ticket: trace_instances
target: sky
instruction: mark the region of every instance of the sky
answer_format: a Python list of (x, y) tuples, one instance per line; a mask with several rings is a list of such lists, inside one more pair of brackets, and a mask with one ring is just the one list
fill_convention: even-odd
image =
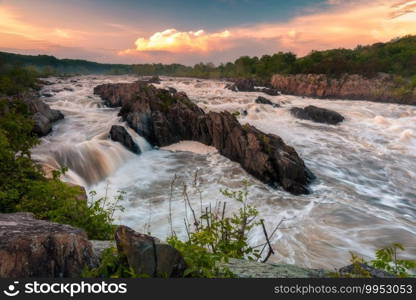
[(300, 56), (307, 55), (310, 51), (342, 47), (347, 48), (379, 42), (385, 42), (397, 37), (416, 33), (416, 0), (248, 0), (61, 0), (0, 0), (0, 51), (28, 54), (44, 54), (53, 55), (59, 58), (76, 58), (108, 63), (179, 63), (190, 65), (201, 62), (210, 62), (217, 63), (232, 61), (243, 55), (258, 56), (284, 51), (291, 51)]

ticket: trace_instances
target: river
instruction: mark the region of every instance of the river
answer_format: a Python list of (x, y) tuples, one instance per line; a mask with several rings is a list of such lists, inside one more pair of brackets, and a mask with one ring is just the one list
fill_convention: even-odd
[[(120, 204), (125, 209), (116, 213), (116, 222), (127, 225), (140, 232), (148, 232), (162, 239), (168, 236), (172, 230), (168, 221), (171, 190), (173, 229), (181, 236), (185, 235), (183, 222), (185, 211), (182, 193), (185, 182), (194, 208), (225, 201), (220, 189), (241, 189), (245, 180), (249, 181), (249, 202), (256, 206), (270, 231), (283, 219), (285, 220), (272, 241), (276, 253), (269, 261), (296, 264), (307, 267), (332, 269), (348, 264), (351, 250), (366, 258), (373, 258), (374, 250), (394, 242), (401, 242), (412, 256), (416, 255), (416, 107), (360, 101), (324, 100), (284, 95), (270, 96), (254, 92), (234, 92), (224, 89), (226, 82), (180, 78), (163, 78), (158, 87), (173, 87), (188, 94), (189, 98), (206, 111), (222, 111), (239, 112), (239, 123), (250, 123), (265, 132), (279, 135), (288, 144), (294, 147), (317, 178), (311, 186), (312, 195), (294, 196), (280, 189), (272, 189), (250, 176), (236, 163), (230, 161), (209, 147), (187, 141), (164, 149), (154, 149), (131, 129), (129, 131), (142, 150), (143, 154), (135, 155), (119, 144), (108, 139), (108, 132), (113, 124), (124, 124), (117, 115), (119, 109), (105, 107), (99, 97), (93, 95), (93, 88), (101, 83), (132, 82), (138, 78), (126, 76), (80, 76), (67, 78), (48, 78), (51, 84), (44, 87), (42, 92), (51, 92), (54, 96), (42, 98), (53, 108), (61, 110), (66, 118), (55, 124), (52, 133), (42, 139), (42, 143), (33, 150), (33, 158), (46, 167), (54, 168), (65, 166), (69, 168), (65, 180), (84, 186), (89, 191), (97, 191), (97, 197), (107, 196), (111, 199), (123, 190), (124, 196)], [(319, 124), (294, 118), (288, 111), (292, 106), (302, 107), (310, 104), (334, 110), (345, 116), (346, 120), (338, 126)], [(260, 95), (265, 96), (281, 106), (275, 108), (269, 105), (257, 104), (253, 101)], [(264, 241), (261, 229), (251, 232), (250, 241), (254, 246)], [(238, 208), (240, 204), (228, 201), (229, 212)], [(177, 179), (171, 184), (176, 173)]]

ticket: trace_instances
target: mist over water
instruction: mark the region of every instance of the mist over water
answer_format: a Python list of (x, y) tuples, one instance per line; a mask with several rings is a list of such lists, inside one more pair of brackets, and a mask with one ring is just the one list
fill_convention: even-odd
[[(52, 91), (55, 96), (44, 99), (51, 107), (62, 111), (66, 118), (55, 125), (52, 133), (42, 139), (42, 144), (33, 150), (33, 157), (48, 169), (66, 165), (69, 169), (65, 179), (97, 192), (97, 198), (106, 194), (113, 198), (120, 189), (126, 193), (121, 204), (126, 210), (117, 214), (117, 222), (131, 227), (138, 231), (149, 231), (160, 238), (168, 236), (171, 230), (168, 220), (171, 183), (176, 173), (178, 177), (172, 185), (172, 202), (173, 230), (184, 237), (183, 221), (186, 211), (182, 194), (185, 181), (195, 211), (209, 204), (213, 206), (225, 200), (219, 190), (223, 188), (238, 189), (243, 187), (243, 180), (249, 180), (249, 201), (257, 206), (270, 232), (283, 218), (287, 219), (272, 240), (277, 253), (269, 260), (274, 262), (295, 263), (302, 266), (332, 268), (347, 265), (350, 250), (368, 258), (372, 257), (374, 250), (393, 242), (401, 242), (413, 256), (416, 251), (416, 115), (416, 107), (358, 101), (319, 100), (292, 96), (267, 96), (260, 93), (237, 93), (224, 89), (225, 82), (206, 80), (166, 78), (156, 87), (173, 87), (188, 94), (189, 98), (206, 111), (240, 111), (239, 122), (252, 124), (262, 131), (279, 135), (288, 144), (294, 147), (318, 179), (311, 185), (312, 195), (294, 196), (282, 190), (274, 190), (250, 176), (236, 163), (230, 161), (211, 149), (198, 144), (186, 142), (159, 150), (152, 150), (145, 140), (130, 130), (129, 131), (144, 152), (140, 155), (132, 154), (119, 144), (108, 139), (108, 133), (113, 124), (123, 124), (117, 115), (118, 109), (104, 107), (100, 99), (92, 94), (96, 85), (113, 82), (134, 82), (137, 78), (125, 76), (84, 76), (64, 79), (49, 79), (54, 85), (44, 86), (44, 91)], [(303, 107), (310, 104), (334, 110), (345, 116), (346, 120), (338, 126), (324, 125), (296, 119), (290, 115), (289, 109), (294, 106)], [(259, 94), (282, 106), (278, 108), (253, 102)], [(253, 245), (263, 243), (263, 233), (254, 231), (250, 238)], [(238, 209), (238, 204), (228, 201), (228, 210)], [(194, 179), (196, 171), (198, 175), (196, 185)]]

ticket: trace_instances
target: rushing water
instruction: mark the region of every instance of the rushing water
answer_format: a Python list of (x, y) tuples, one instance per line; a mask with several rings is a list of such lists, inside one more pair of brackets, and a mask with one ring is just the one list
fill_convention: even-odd
[[(95, 190), (99, 196), (107, 195), (112, 198), (120, 190), (126, 192), (121, 204), (126, 210), (117, 214), (117, 222), (128, 225), (139, 231), (149, 231), (154, 235), (164, 239), (171, 231), (168, 220), (170, 197), (174, 231), (184, 235), (183, 219), (186, 211), (182, 194), (184, 181), (187, 185), (192, 205), (198, 211), (201, 206), (213, 205), (224, 200), (220, 188), (242, 189), (244, 179), (249, 179), (249, 201), (257, 206), (270, 231), (282, 220), (286, 220), (272, 240), (276, 253), (270, 260), (277, 262), (294, 263), (309, 267), (335, 268), (347, 264), (350, 250), (366, 257), (371, 257), (375, 249), (393, 242), (399, 242), (405, 245), (409, 254), (416, 254), (416, 107), (358, 101), (319, 100), (292, 96), (266, 96), (274, 102), (280, 104), (280, 108), (254, 103), (255, 98), (262, 93), (237, 93), (224, 89), (225, 82), (204, 80), (165, 78), (158, 87), (173, 87), (184, 92), (205, 111), (240, 111), (239, 122), (249, 123), (266, 132), (280, 135), (286, 143), (294, 147), (318, 179), (311, 186), (313, 194), (304, 196), (294, 196), (281, 190), (274, 190), (246, 174), (238, 164), (231, 162), (214, 151), (198, 144), (185, 142), (162, 150), (152, 150), (145, 140), (130, 130), (131, 134), (144, 152), (136, 156), (108, 138), (108, 133), (112, 124), (123, 124), (117, 115), (118, 110), (104, 107), (99, 98), (93, 95), (93, 87), (99, 84), (113, 82), (133, 82), (136, 78), (119, 76), (85, 76), (65, 79), (48, 79), (53, 83), (43, 89), (55, 95), (44, 100), (65, 114), (65, 119), (54, 126), (53, 133), (42, 139), (42, 143), (34, 151), (33, 157), (48, 168), (66, 166), (70, 169), (65, 179), (84, 186), (89, 190)], [(335, 110), (347, 118), (340, 126), (323, 125), (293, 118), (288, 111), (293, 106), (303, 107), (310, 104)], [(250, 238), (253, 245), (263, 243), (263, 236), (260, 230), (253, 233)], [(238, 209), (238, 203), (228, 202), (229, 210)], [(176, 173), (177, 179), (171, 183)], [(195, 171), (198, 175), (195, 184)]]

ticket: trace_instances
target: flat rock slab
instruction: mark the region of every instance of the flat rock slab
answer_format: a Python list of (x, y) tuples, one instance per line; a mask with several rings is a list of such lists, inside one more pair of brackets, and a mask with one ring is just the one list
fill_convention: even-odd
[(65, 225), (35, 219), (32, 213), (16, 213), (12, 214), (0, 214), (0, 278), (33, 277), (79, 277), (82, 271), (85, 266), (92, 267), (97, 265), (97, 259), (92, 249), (91, 243), (88, 241), (86, 233), (80, 229)]
[(323, 270), (315, 269), (310, 269), (299, 267), (295, 265), (283, 264), (277, 264), (263, 263), (254, 261), (250, 261), (237, 259), (230, 259), (229, 263), (223, 265), (226, 267), (238, 278), (323, 278), (327, 272)]

